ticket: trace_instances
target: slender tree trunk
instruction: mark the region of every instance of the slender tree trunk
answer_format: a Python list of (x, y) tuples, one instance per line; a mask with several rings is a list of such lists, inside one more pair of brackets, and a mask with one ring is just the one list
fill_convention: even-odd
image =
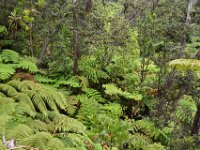
[[(80, 55), (80, 51), (78, 45), (78, 33), (73, 30), (72, 46), (72, 51), (74, 56), (73, 71), (74, 75), (78, 74), (78, 63), (81, 56)], [(73, 13), (73, 28), (76, 29), (78, 28), (78, 22), (77, 13), (75, 8), (73, 5), (73, 11), (72, 9)]]
[(188, 3), (187, 10), (186, 15), (187, 13), (186, 17), (185, 24), (186, 31), (184, 35), (183, 36), (182, 42), (181, 42), (180, 57), (182, 55), (185, 48), (187, 39), (189, 34), (189, 32), (187, 28), (188, 28), (191, 22), (191, 13), (194, 5), (197, 4), (198, 0), (189, 0)]
[[(29, 47), (30, 55), (33, 56), (34, 56), (33, 47), (33, 33), (32, 35), (33, 22), (31, 21), (29, 25), (30, 26), (29, 37)], [(31, 12), (33, 8), (33, 4), (32, 0), (30, 1), (31, 5)]]
[(199, 131), (200, 125), (200, 104), (198, 104), (197, 109), (197, 110), (193, 124), (191, 131), (191, 135), (193, 135), (197, 136)]

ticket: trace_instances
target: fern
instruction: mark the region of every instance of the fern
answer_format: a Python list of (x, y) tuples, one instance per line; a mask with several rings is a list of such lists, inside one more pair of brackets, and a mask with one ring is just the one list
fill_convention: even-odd
[(105, 111), (110, 113), (112, 115), (110, 116), (114, 116), (118, 117), (122, 115), (122, 108), (120, 104), (114, 103), (110, 103), (108, 104), (107, 104), (102, 107)]
[(47, 146), (46, 144), (47, 149), (52, 150), (60, 150), (64, 149), (64, 145), (63, 142), (60, 142), (62, 141), (56, 138), (53, 138), (51, 139), (47, 142)]
[(98, 102), (105, 102), (105, 99), (102, 97), (100, 92), (94, 89), (90, 88), (86, 88), (82, 91), (84, 91), (88, 98), (92, 98), (96, 100)]
[(166, 148), (162, 145), (159, 143), (152, 143), (154, 144), (149, 144), (146, 148), (146, 149), (151, 150), (166, 150)]
[(22, 140), (22, 144), (23, 143), (27, 145), (31, 145), (32, 147), (36, 147), (43, 150), (46, 149), (47, 144), (49, 140), (53, 138), (51, 134), (46, 132), (39, 132), (35, 134), (30, 136), (29, 137)]
[(153, 143), (152, 142), (151, 138), (142, 134), (137, 133), (135, 134), (134, 135), (131, 143), (133, 148), (133, 149), (140, 150), (141, 149), (145, 150), (146, 147), (150, 145), (149, 144)]
[(194, 71), (199, 71), (200, 69), (200, 62), (199, 60), (191, 59), (177, 59), (172, 61), (168, 64), (172, 67), (173, 67), (178, 70), (183, 71), (191, 70)]
[(17, 65), (7, 64), (1, 64), (0, 62), (0, 81), (6, 80), (10, 78), (10, 76), (11, 78), (13, 74), (14, 76), (15, 70), (15, 66)]
[(18, 53), (12, 50), (6, 49), (4, 49), (0, 55), (1, 55), (1, 58), (3, 62), (8, 63), (15, 63), (15, 64), (19, 63), (20, 59), (20, 57)]
[(88, 79), (95, 83), (98, 83), (99, 81), (99, 79), (108, 79), (109, 77), (109, 75), (100, 69), (96, 62), (96, 60), (92, 58), (84, 58), (83, 60), (82, 58), (79, 64), (79, 68), (81, 71), (83, 76), (84, 76)]
[(124, 92), (114, 84), (106, 84), (102, 86), (105, 88), (105, 93), (112, 96), (113, 95), (121, 94), (120, 95)]
[(0, 96), (0, 114), (7, 114), (12, 115), (14, 113), (15, 109), (15, 104), (13, 99), (11, 98), (4, 97)]
[(38, 81), (40, 83), (48, 84), (52, 84), (56, 82), (56, 80), (54, 79), (49, 78), (46, 76), (44, 76), (37, 74), (34, 76), (37, 82)]
[(101, 109), (101, 105), (94, 99), (93, 98), (89, 98), (85, 95), (77, 95), (77, 97), (76, 97), (81, 103), (80, 109), (77, 116), (79, 120), (82, 120), (84, 124), (85, 123), (87, 125), (88, 125), (92, 122), (90, 122), (90, 118), (91, 116), (95, 116), (100, 113)]
[(18, 124), (18, 125), (14, 127), (14, 128), (7, 131), (6, 134), (7, 138), (10, 139), (16, 139), (18, 143), (19, 142), (20, 143), (21, 141), (19, 140), (26, 138), (27, 138), (33, 134), (33, 130), (28, 126), (24, 124)]
[(105, 93), (111, 96), (116, 95), (121, 96), (127, 99), (130, 99), (138, 101), (142, 100), (143, 96), (141, 94), (137, 93), (131, 93), (126, 91), (122, 91), (122, 89), (117, 87), (115, 84), (104, 84), (103, 86), (105, 89)]
[(71, 132), (79, 134), (85, 135), (86, 131), (85, 126), (76, 120), (72, 118), (62, 115), (57, 116), (59, 117), (54, 118), (53, 122), (49, 125), (53, 127), (53, 133), (60, 133)]
[(35, 73), (39, 71), (35, 63), (31, 61), (26, 59), (22, 59), (17, 66), (17, 68), (22, 68), (20, 69), (26, 70), (31, 73)]
[(80, 85), (79, 80), (75, 77), (73, 77), (71, 78), (67, 80), (66, 80), (62, 78), (58, 80), (55, 84), (55, 87), (59, 87), (65, 85), (67, 85), (71, 87), (76, 88), (80, 87)]

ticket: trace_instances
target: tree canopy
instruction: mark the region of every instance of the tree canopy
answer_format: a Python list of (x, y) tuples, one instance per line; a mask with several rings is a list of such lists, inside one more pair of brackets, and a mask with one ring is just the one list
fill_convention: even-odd
[(82, 0), (8, 0), (0, 0), (0, 140), (0, 150), (12, 149), (27, 150), (160, 150), (198, 150), (200, 143), (200, 31), (200, 0)]

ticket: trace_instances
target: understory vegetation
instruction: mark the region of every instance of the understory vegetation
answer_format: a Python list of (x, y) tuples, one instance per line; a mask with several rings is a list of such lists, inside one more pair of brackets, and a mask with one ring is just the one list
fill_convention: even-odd
[[(11, 1), (1, 0), (0, 5), (0, 140), (0, 150), (14, 149), (21, 150), (199, 150), (200, 144), (199, 130), (200, 126), (200, 15), (200, 0), (155, 0), (151, 1), (141, 0), (64, 0), (57, 1), (47, 0), (9, 0)], [(10, 149), (3, 141), (4, 135), (7, 141), (12, 139), (17, 142)]]

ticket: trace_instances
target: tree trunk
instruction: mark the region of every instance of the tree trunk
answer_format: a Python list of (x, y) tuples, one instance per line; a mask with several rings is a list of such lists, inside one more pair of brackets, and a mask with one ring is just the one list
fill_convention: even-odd
[(200, 125), (200, 104), (198, 104), (197, 109), (197, 110), (193, 124), (191, 131), (191, 135), (193, 135), (197, 136), (199, 131)]
[[(185, 23), (185, 28), (189, 28), (188, 27), (191, 22), (191, 13), (194, 5), (197, 4), (198, 0), (189, 0), (188, 3), (187, 10), (186, 15), (187, 13)], [(183, 53), (184, 48), (185, 49), (187, 39), (189, 35), (189, 31), (186, 31), (184, 35), (183, 34), (183, 39), (181, 43), (180, 55), (184, 54)]]
[[(78, 45), (78, 33), (73, 30), (72, 46), (72, 50), (74, 57), (73, 70), (73, 74), (76, 75), (78, 74), (78, 63), (81, 56), (80, 55), (80, 51)], [(73, 13), (73, 28), (76, 29), (78, 28), (78, 22), (77, 13), (74, 5), (73, 7), (73, 11), (72, 9)]]

